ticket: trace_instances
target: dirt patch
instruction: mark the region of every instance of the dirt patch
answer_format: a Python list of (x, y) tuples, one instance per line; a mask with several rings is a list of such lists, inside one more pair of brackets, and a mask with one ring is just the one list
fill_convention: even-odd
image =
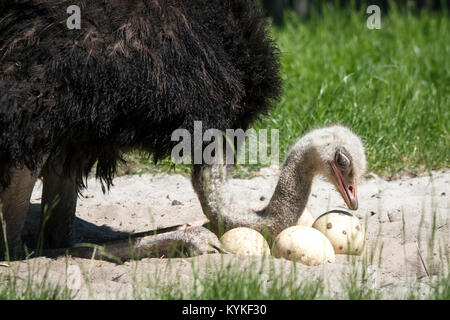
[[(375, 258), (370, 268), (369, 279), (376, 288), (384, 293), (384, 297), (391, 297), (406, 290), (407, 284), (418, 283), (425, 295), (427, 289), (425, 280), (434, 275), (443, 267), (448, 273), (448, 262), (444, 262), (440, 252), (450, 253), (449, 213), (450, 170), (441, 170), (425, 176), (388, 181), (374, 176), (363, 182), (358, 188), (360, 208), (355, 214), (367, 225), (366, 252), (374, 252)], [(104, 195), (98, 182), (92, 179), (88, 180), (88, 188), (78, 203), (76, 228), (88, 234), (90, 230), (101, 228), (113, 238), (121, 233), (140, 232), (190, 222), (204, 217), (199, 202), (188, 178), (178, 175), (144, 175), (117, 177), (110, 192)], [(184, 259), (145, 259), (127, 262), (121, 265), (109, 262), (69, 257), (54, 259), (43, 257), (11, 262), (8, 268), (6, 263), (0, 263), (0, 273), (5, 274), (14, 268), (23, 280), (31, 272), (35, 272), (35, 281), (41, 280), (46, 269), (48, 280), (60, 283), (71, 279), (70, 272), (81, 272), (83, 280), (79, 284), (80, 290), (76, 298), (104, 299), (115, 298), (132, 298), (135, 290), (134, 283), (143, 277), (158, 273), (158, 270), (169, 270), (161, 281), (168, 281), (176, 276), (180, 285), (189, 285), (193, 278), (192, 261), (201, 273), (213, 272), (211, 265), (226, 262), (243, 264), (256, 261), (260, 258), (238, 257), (230, 255), (213, 254)], [(228, 200), (237, 206), (258, 207), (267, 204), (275, 187), (279, 170), (266, 168), (261, 170), (259, 175), (249, 180), (231, 179), (227, 187)], [(314, 181), (308, 205), (314, 217), (332, 209), (346, 209), (344, 202), (336, 191), (322, 179), (318, 178)], [(297, 269), (301, 279), (309, 279), (318, 275), (323, 276), (330, 291), (338, 293), (342, 288), (336, 275), (348, 272), (349, 263), (346, 256), (338, 255), (336, 263), (315, 267), (309, 267), (298, 264)], [(28, 233), (38, 216), (42, 184), (38, 183), (33, 192), (28, 220)], [(278, 270), (293, 267), (290, 261), (270, 258)], [(356, 263), (363, 263), (363, 257), (356, 257)], [(380, 253), (382, 262), (379, 268), (377, 264)], [(429, 246), (434, 237), (434, 247)]]

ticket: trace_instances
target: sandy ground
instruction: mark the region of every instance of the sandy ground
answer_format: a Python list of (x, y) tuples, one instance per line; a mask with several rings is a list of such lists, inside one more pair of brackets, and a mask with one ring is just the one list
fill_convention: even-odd
[[(450, 170), (444, 169), (431, 174), (417, 177), (405, 177), (390, 182), (374, 175), (362, 182), (358, 188), (360, 209), (354, 213), (367, 225), (366, 240), (366, 253), (375, 252), (376, 261), (382, 245), (380, 268), (375, 260), (368, 268), (368, 284), (380, 291), (385, 298), (399, 297), (407, 292), (409, 284), (417, 285), (418, 293), (425, 295), (429, 289), (426, 279), (436, 275), (440, 266), (448, 273), (448, 259), (445, 263), (439, 253), (439, 248), (449, 256), (450, 248), (449, 215)], [(76, 229), (88, 238), (90, 230), (103, 230), (113, 238), (122, 232), (140, 232), (185, 223), (203, 218), (203, 214), (189, 179), (180, 175), (155, 175), (145, 174), (119, 177), (114, 180), (115, 185), (108, 194), (104, 195), (98, 182), (90, 178), (88, 188), (78, 203)], [(50, 258), (42, 257), (12, 262), (8, 268), (5, 263), (0, 263), (0, 274), (15, 269), (22, 279), (26, 279), (29, 272), (35, 272), (35, 282), (42, 278), (43, 270), (47, 270), (50, 281), (62, 282), (69, 281), (71, 286), (80, 287), (77, 298), (88, 299), (133, 298), (133, 284), (138, 279), (154, 274), (156, 270), (165, 270), (177, 275), (179, 285), (189, 285), (193, 278), (192, 259), (201, 272), (211, 272), (213, 265), (225, 262), (238, 263), (243, 270), (246, 263), (259, 263), (259, 258), (239, 257), (232, 255), (211, 254), (185, 259), (179, 258), (171, 260), (154, 258), (117, 264), (109, 262), (71, 257)], [(279, 173), (276, 168), (263, 168), (258, 176), (248, 180), (230, 179), (227, 189), (228, 198), (236, 205), (257, 207), (265, 205), (273, 192)], [(336, 263), (314, 267), (297, 264), (299, 281), (323, 275), (329, 292), (338, 294), (343, 290), (340, 276), (349, 272), (348, 256), (338, 254)], [(337, 192), (321, 178), (317, 178), (314, 182), (308, 205), (314, 217), (332, 209), (346, 209), (344, 202)], [(31, 228), (38, 215), (42, 185), (38, 183), (33, 191), (27, 229)], [(281, 259), (273, 259), (275, 267), (281, 272), (292, 266), (291, 262)], [(429, 240), (432, 235), (433, 214), (435, 217), (435, 245), (433, 250), (428, 249)], [(171, 280), (171, 275), (166, 275), (162, 282)], [(363, 257), (357, 257), (357, 263), (362, 263)], [(82, 275), (80, 281), (76, 275), (80, 270)], [(421, 258), (426, 261), (427, 269), (422, 262)]]

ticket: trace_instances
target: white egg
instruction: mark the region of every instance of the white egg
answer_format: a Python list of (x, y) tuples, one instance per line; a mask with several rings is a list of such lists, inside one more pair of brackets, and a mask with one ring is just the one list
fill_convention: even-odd
[(323, 214), (317, 218), (312, 227), (323, 233), (330, 241), (336, 254), (342, 254), (361, 255), (363, 251), (365, 243), (365, 233), (364, 228), (358, 218), (345, 211), (339, 210), (334, 210)]
[(276, 237), (273, 249), (273, 255), (277, 258), (283, 258), (299, 262), (309, 266), (314, 266), (322, 264), (335, 262), (335, 254), (332, 246), (329, 240), (319, 231), (310, 227), (304, 226), (293, 226), (284, 230)]
[(229, 251), (229, 252), (241, 255), (257, 256), (270, 255), (270, 249), (268, 244), (264, 237), (258, 232), (250, 228), (243, 227), (239, 227), (228, 231), (220, 238), (220, 240), (225, 250)]

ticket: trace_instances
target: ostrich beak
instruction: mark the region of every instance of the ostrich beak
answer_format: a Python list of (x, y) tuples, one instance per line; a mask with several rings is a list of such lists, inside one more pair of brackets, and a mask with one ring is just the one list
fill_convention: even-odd
[(337, 188), (347, 205), (350, 210), (357, 210), (358, 207), (357, 192), (356, 184), (354, 180), (350, 183), (347, 183), (339, 169), (336, 166), (334, 162), (332, 162), (331, 165), (335, 176)]

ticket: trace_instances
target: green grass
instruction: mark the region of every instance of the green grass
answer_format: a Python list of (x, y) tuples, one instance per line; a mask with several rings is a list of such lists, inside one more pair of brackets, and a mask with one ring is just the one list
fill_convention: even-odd
[[(312, 128), (338, 123), (348, 126), (361, 136), (366, 146), (370, 170), (382, 174), (413, 172), (417, 173), (432, 169), (449, 167), (450, 141), (449, 137), (450, 109), (450, 23), (448, 11), (437, 13), (424, 12), (413, 14), (392, 10), (389, 15), (381, 15), (381, 30), (369, 30), (366, 26), (367, 14), (363, 11), (336, 9), (325, 5), (320, 16), (313, 12), (311, 19), (301, 23), (293, 13), (287, 14), (287, 22), (283, 27), (273, 28), (272, 33), (281, 51), (282, 71), (284, 90), (281, 100), (269, 115), (253, 125), (257, 129), (280, 129), (280, 162), (284, 158), (291, 145), (301, 136)], [(173, 169), (168, 158), (156, 167), (149, 160), (135, 153), (127, 155), (130, 165), (121, 169), (120, 173), (169, 172), (189, 173), (189, 167), (181, 165)], [(250, 165), (251, 170), (261, 165)]]
[[(309, 300), (322, 298), (324, 289), (323, 279), (319, 277), (313, 280), (301, 282), (296, 271), (296, 265), (292, 262), (292, 268), (286, 273), (281, 275), (275, 271), (273, 263), (267, 258), (262, 257), (260, 261), (253, 261), (244, 267), (241, 263), (231, 262), (226, 263), (222, 260), (219, 265), (208, 265), (206, 274), (200, 275), (199, 269), (192, 259), (193, 280), (190, 286), (186, 287), (180, 286), (181, 281), (177, 278), (163, 285), (160, 284), (161, 275), (148, 275), (143, 279), (134, 281), (133, 299), (166, 299), (214, 300)], [(268, 276), (266, 280), (262, 279), (265, 269)]]
[(348, 126), (365, 140), (370, 170), (389, 174), (403, 170), (420, 171), (424, 169), (435, 169), (448, 166), (450, 148), (448, 127), (450, 122), (450, 24), (448, 13), (434, 14), (427, 12), (417, 15), (399, 13), (393, 10), (389, 16), (382, 16), (382, 29), (370, 31), (365, 24), (367, 16), (364, 12), (335, 10), (324, 7), (323, 17), (314, 15), (309, 23), (303, 24), (291, 16), (285, 27), (273, 32), (281, 49), (285, 92), (280, 105), (256, 127), (280, 128), (281, 154), (285, 154), (291, 144), (300, 136), (312, 128), (339, 122)]

